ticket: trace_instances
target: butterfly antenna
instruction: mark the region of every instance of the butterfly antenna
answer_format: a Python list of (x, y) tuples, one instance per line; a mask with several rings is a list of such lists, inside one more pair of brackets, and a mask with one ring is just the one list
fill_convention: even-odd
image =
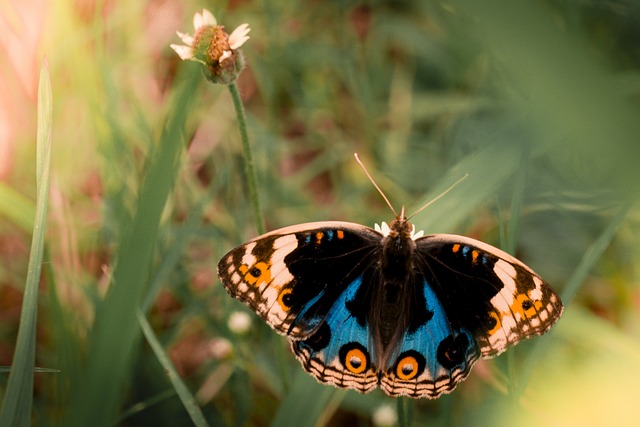
[(459, 179), (444, 191), (438, 195), (438, 196), (428, 202), (423, 206), (416, 211), (410, 216), (406, 219), (408, 220), (410, 219), (417, 214), (425, 209), (429, 206), (434, 203), (445, 195), (449, 192), (469, 176), (469, 174), (467, 173)]
[(370, 181), (378, 191), (386, 202), (388, 206), (389, 206), (395, 217), (397, 217), (398, 216), (395, 210), (390, 202), (386, 196), (380, 188), (373, 179), (360, 159), (357, 153), (353, 153), (356, 160), (363, 170), (366, 175)]

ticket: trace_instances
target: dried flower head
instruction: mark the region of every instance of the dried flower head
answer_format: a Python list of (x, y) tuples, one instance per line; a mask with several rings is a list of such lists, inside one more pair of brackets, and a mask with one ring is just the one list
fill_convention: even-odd
[(202, 13), (195, 13), (193, 21), (195, 31), (194, 35), (177, 32), (184, 45), (171, 44), (170, 47), (184, 60), (190, 60), (199, 62), (205, 66), (204, 71), (206, 78), (215, 83), (229, 84), (234, 82), (244, 66), (244, 59), (239, 49), (249, 38), (248, 34), (250, 30), (248, 24), (244, 23), (239, 26), (229, 35), (224, 30), (224, 26), (220, 26), (212, 13), (203, 8)]

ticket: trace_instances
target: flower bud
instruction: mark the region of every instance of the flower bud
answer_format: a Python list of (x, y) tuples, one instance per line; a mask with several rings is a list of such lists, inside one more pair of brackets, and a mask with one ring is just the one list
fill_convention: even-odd
[(171, 48), (184, 60), (192, 60), (203, 64), (205, 77), (213, 83), (230, 84), (234, 82), (244, 67), (245, 63), (242, 53), (238, 50), (249, 38), (250, 27), (245, 23), (236, 28), (229, 36), (224, 30), (224, 26), (218, 25), (214, 15), (204, 8), (202, 14), (196, 13), (193, 20), (195, 31), (194, 36), (178, 32), (176, 33), (185, 44), (181, 45), (172, 44)]

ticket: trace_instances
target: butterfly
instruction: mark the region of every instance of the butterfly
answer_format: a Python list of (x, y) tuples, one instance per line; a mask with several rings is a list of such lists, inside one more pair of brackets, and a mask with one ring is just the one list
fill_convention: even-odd
[(543, 279), (522, 262), (501, 250), (468, 237), (446, 234), (422, 235), (408, 220), (403, 209), (391, 223), (373, 228), (354, 223), (333, 221), (306, 223), (271, 231), (237, 247), (222, 257), (218, 265), (218, 275), (230, 295), (247, 304), (274, 330), (290, 339), (292, 351), (305, 369), (320, 382), (365, 393), (379, 387), (388, 395), (433, 398), (452, 391), (468, 374), (477, 359), (494, 357), (524, 339), (545, 333), (559, 318), (563, 310), (561, 299)]

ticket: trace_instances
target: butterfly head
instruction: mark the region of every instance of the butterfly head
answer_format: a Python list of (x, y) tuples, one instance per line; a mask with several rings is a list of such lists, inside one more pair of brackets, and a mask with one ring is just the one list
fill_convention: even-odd
[(405, 214), (405, 208), (403, 206), (399, 215), (389, 224), (382, 222), (381, 225), (375, 224), (375, 230), (381, 233), (385, 236), (388, 236), (394, 239), (398, 237), (409, 238), (413, 240), (424, 236), (424, 231), (422, 230), (415, 232), (415, 225), (409, 222)]

